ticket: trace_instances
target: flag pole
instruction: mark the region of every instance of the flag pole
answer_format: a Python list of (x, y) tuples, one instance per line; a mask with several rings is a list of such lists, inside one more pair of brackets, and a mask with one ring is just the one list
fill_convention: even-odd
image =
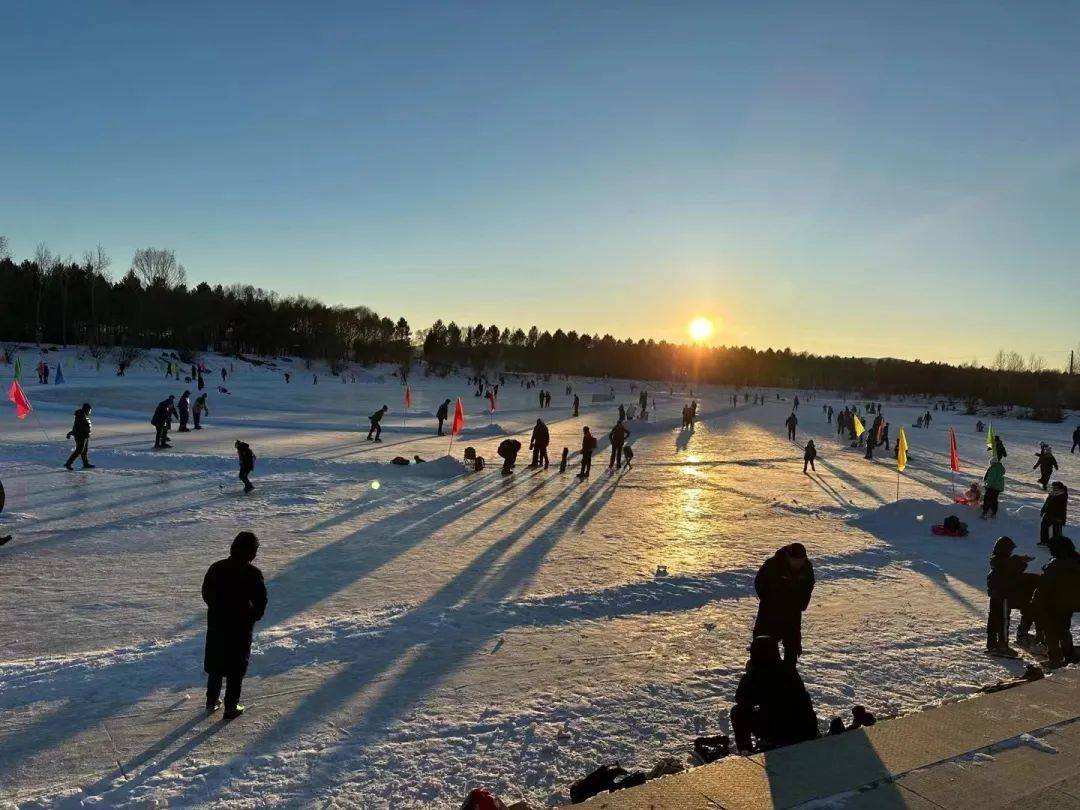
[(896, 498), (897, 502), (899, 498), (900, 478), (900, 471), (901, 470), (897, 469), (897, 475)]

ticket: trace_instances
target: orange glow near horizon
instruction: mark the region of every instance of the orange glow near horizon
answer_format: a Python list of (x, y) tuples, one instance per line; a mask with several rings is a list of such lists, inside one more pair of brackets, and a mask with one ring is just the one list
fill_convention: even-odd
[(705, 342), (714, 334), (715, 328), (713, 323), (710, 319), (703, 317), (695, 317), (689, 324), (688, 329), (691, 339), (695, 342)]

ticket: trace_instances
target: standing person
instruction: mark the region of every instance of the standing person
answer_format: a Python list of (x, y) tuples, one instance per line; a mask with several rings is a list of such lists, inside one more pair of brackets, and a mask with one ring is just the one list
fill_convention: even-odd
[(827, 423), (832, 424), (834, 413), (834, 409), (830, 404), (827, 408)]
[(1050, 487), (1048, 495), (1040, 511), (1041, 519), (1039, 545), (1047, 545), (1050, 537), (1061, 537), (1067, 518), (1068, 492), (1064, 484), (1056, 480)]
[(67, 438), (75, 440), (75, 448), (64, 465), (66, 469), (73, 470), (72, 465), (76, 458), (82, 458), (82, 469), (92, 469), (96, 466), (88, 461), (88, 448), (92, 427), (90, 417), (92, 409), (90, 403), (84, 403), (81, 407), (74, 412), (74, 421), (71, 431), (67, 434)]
[(237, 452), (240, 466), (238, 479), (244, 483), (244, 492), (251, 492), (254, 488), (249, 479), (249, 475), (253, 470), (255, 465), (256, 457), (248, 444), (237, 439), (234, 446)]
[(801, 640), (801, 616), (809, 604), (815, 582), (813, 567), (808, 558), (805, 547), (800, 543), (793, 543), (777, 550), (775, 554), (763, 563), (755, 578), (755, 589), (760, 600), (758, 612), (753, 631), (754, 636), (768, 635), (777, 639), (784, 645), (784, 660), (793, 667), (802, 651)]
[(452, 401), (448, 398), (438, 407), (436, 414), (436, 418), (438, 422), (437, 433), (438, 436), (444, 436), (443, 425), (449, 416), (449, 407)]
[(986, 518), (988, 514), (992, 517), (996, 517), (999, 505), (999, 496), (1003, 492), (1005, 484), (1005, 469), (1002, 463), (996, 458), (991, 461), (984, 475), (984, 486), (983, 501), (981, 517)]
[(621, 469), (622, 463), (623, 449), (627, 438), (631, 433), (625, 426), (621, 419), (609, 433), (609, 438), (611, 446), (611, 454), (609, 464), (609, 468)]
[(1048, 444), (1044, 443), (1040, 445), (1040, 452), (1036, 454), (1036, 462), (1032, 469), (1039, 469), (1040, 473), (1039, 484), (1046, 492), (1049, 481), (1054, 471), (1058, 469), (1058, 464)]
[(541, 389), (538, 394), (539, 404), (539, 409), (543, 409), (545, 405), (545, 395), (543, 389)]
[(795, 395), (793, 403), (795, 412), (799, 409), (800, 401), (798, 395)]
[(807, 442), (804, 451), (804, 474), (807, 474), (807, 465), (809, 465), (810, 469), (816, 472), (816, 468), (814, 463), (817, 456), (816, 446), (812, 439)]
[(743, 753), (769, 750), (817, 738), (817, 718), (809, 695), (801, 678), (795, 668), (781, 661), (777, 640), (769, 636), (760, 636), (753, 639), (745, 672), (740, 678), (730, 719), (737, 752)]
[(876, 434), (868, 430), (864, 431), (865, 443), (866, 447), (864, 457), (867, 460), (874, 460), (873, 451), (875, 444)]
[(181, 396), (178, 403), (179, 423), (178, 432), (190, 432), (187, 426), (189, 420), (191, 408), (190, 397), (190, 391), (185, 390)]
[(545, 392), (544, 397), (545, 400), (544, 405), (545, 408), (549, 408), (551, 403), (551, 395), (550, 390)]
[(623, 422), (626, 418), (626, 410), (624, 404), (620, 403), (618, 407), (618, 422)]
[(1073, 430), (1072, 439), (1072, 446), (1070, 450), (1070, 454), (1073, 454), (1080, 445), (1080, 426)]
[(161, 401), (157, 406), (151, 419), (151, 423), (156, 429), (154, 449), (162, 449), (172, 447), (168, 440), (168, 433), (171, 427), (171, 420), (174, 415), (179, 417), (174, 406), (175, 396), (170, 394), (166, 399)]
[(929, 409), (925, 414), (923, 422), (924, 422), (924, 427), (928, 429), (930, 426), (932, 419)]
[(220, 370), (220, 374), (223, 385), (226, 381), (227, 377), (227, 372), (224, 366)]
[(539, 467), (542, 463), (545, 470), (549, 467), (549, 462), (547, 448), (550, 442), (550, 436), (549, 429), (543, 421), (538, 418), (533, 429), (529, 446), (533, 453), (530, 466), (534, 468)]
[(578, 477), (583, 478), (588, 477), (591, 471), (591, 462), (593, 453), (597, 445), (597, 440), (591, 433), (589, 427), (583, 427), (583, 436), (581, 450), (581, 465)]
[(796, 415), (792, 413), (785, 422), (787, 429), (788, 440), (795, 441), (796, 437), (796, 430), (798, 422)]
[(890, 424), (887, 422), (883, 422), (881, 429), (881, 439), (879, 443), (885, 446), (886, 450), (890, 450), (890, 436), (889, 438)]
[(994, 454), (998, 460), (1004, 460), (1007, 456), (1006, 448), (1000, 435), (995, 435), (994, 442)]
[(580, 402), (579, 400), (579, 396), (575, 393), (573, 397), (573, 409), (572, 416), (576, 418), (579, 416), (579, 406)]
[(1057, 537), (1049, 541), (1051, 560), (1044, 568), (1032, 600), (1032, 611), (1037, 618), (1037, 625), (1044, 635), (1050, 667), (1062, 666), (1075, 660), (1071, 632), (1072, 613), (1079, 607), (1077, 596), (1080, 592), (1080, 559), (1071, 540), (1066, 537)]
[(373, 413), (369, 417), (370, 425), (369, 432), (366, 437), (368, 441), (381, 442), (381, 421), (383, 417), (388, 411), (388, 405), (383, 405), (380, 409)]
[(698, 408), (698, 404), (696, 399), (692, 399), (690, 404), (689, 423), (690, 428), (693, 429), (695, 425)]
[(209, 414), (207, 403), (207, 394), (204, 393), (197, 397), (192, 411), (194, 424), (193, 426), (196, 431), (202, 429), (201, 424), (201, 416)]
[(213, 714), (222, 704), (220, 697), (223, 679), (225, 683), (224, 719), (231, 720), (240, 716), (245, 710), (239, 702), (243, 680), (249, 663), (254, 625), (263, 617), (267, 603), (267, 592), (261, 571), (252, 564), (258, 552), (259, 542), (254, 533), (243, 531), (232, 541), (229, 558), (215, 562), (207, 571), (202, 584), (202, 597), (207, 606), (207, 631), (204, 656), (204, 669), (207, 676), (206, 713)]
[[(2, 481), (0, 479), (0, 513), (2, 513), (5, 505), (6, 496)], [(7, 535), (3, 536), (0, 536), (0, 546), (5, 545), (12, 540), (12, 535)]]
[[(639, 409), (643, 412), (647, 410), (648, 400), (648, 396), (647, 392), (643, 389), (639, 394)], [(1080, 431), (1080, 428), (1077, 430)]]
[(1014, 555), (1015, 543), (1009, 537), (1003, 536), (996, 541), (990, 560), (990, 568), (987, 578), (987, 591), (989, 598), (987, 629), (987, 652), (1015, 656), (1015, 652), (1009, 647), (1009, 629), (1012, 607), (1020, 606), (1013, 603), (1016, 595), (1024, 586), (1024, 575), (1028, 564), (1032, 557)]

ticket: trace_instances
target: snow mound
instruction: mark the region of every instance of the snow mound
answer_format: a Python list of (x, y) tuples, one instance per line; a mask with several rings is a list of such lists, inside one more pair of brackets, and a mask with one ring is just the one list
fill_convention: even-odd
[(407, 470), (409, 474), (431, 478), (447, 479), (462, 475), (466, 469), (458, 459), (450, 456), (444, 456), (423, 464), (417, 464), (399, 468), (403, 471)]
[(460, 435), (471, 437), (488, 437), (504, 435), (507, 432), (499, 422), (484, 426), (473, 428), (463, 428)]

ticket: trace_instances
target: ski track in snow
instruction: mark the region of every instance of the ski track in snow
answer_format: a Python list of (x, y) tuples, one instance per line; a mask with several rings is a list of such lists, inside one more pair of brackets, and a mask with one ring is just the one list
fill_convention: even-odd
[[(811, 550), (818, 583), (804, 626), (803, 674), (823, 724), (861, 702), (883, 717), (966, 696), (983, 684), (1020, 671), (1024, 663), (982, 656), (985, 565), (994, 538), (1007, 533), (1036, 557), (1038, 491), (1023, 461), (1040, 439), (1063, 440), (1071, 427), (995, 421), (1015, 460), (997, 522), (951, 505), (945, 426), (956, 425), (967, 473), (957, 485), (980, 476), (986, 453), (969, 417), (942, 413), (931, 431), (907, 428), (913, 461), (895, 503), (896, 473), (890, 457), (869, 462), (835, 438), (820, 409), (827, 396), (802, 404), (799, 447), (782, 437), (790, 400), (731, 409), (729, 390), (700, 394), (702, 421), (692, 433), (677, 430), (682, 397), (657, 390), (656, 422), (631, 424), (634, 469), (609, 476), (603, 441), (587, 483), (573, 477), (582, 423), (604, 438), (618, 402), (637, 402), (627, 382), (573, 381), (583, 398), (582, 418), (571, 420), (562, 381), (551, 381), (552, 410), (535, 410), (536, 391), (505, 385), (494, 418), (461, 380), (413, 379), (414, 411), (400, 412), (401, 385), (385, 370), (344, 386), (324, 373), (319, 386), (239, 363), (227, 399), (211, 391), (211, 415), (200, 434), (173, 434), (174, 450), (155, 453), (148, 446), (147, 415), (159, 398), (184, 389), (147, 362), (121, 381), (66, 354), (67, 387), (26, 386), (42, 423), (0, 421), (0, 465), (9, 500), (0, 527), (17, 538), (0, 552), (0, 713), (0, 798), (19, 806), (409, 807), (454, 805), (475, 784), (542, 805), (566, 800), (569, 782), (607, 760), (646, 769), (663, 756), (687, 757), (694, 736), (727, 730), (727, 712), (744, 664), (756, 604), (752, 579), (765, 556), (797, 539)], [(229, 726), (202, 716), (202, 574), (240, 527), (259, 532), (271, 607), (258, 628), (245, 696), (250, 712)], [(525, 439), (537, 415), (550, 422), (554, 465), (563, 446), (572, 448), (569, 474), (526, 470), (527, 446), (512, 477), (499, 476), (495, 448), (504, 433)], [(479, 476), (444, 456), (450, 439), (434, 437), (431, 413), (444, 398), (463, 396), (470, 430), (455, 442), (454, 456), (471, 443), (490, 462)], [(60, 471), (71, 409), (84, 400), (95, 402), (92, 472)], [(239, 494), (231, 442), (249, 440), (259, 457), (251, 496)], [(934, 538), (928, 528), (949, 513), (961, 514), (973, 531), (965, 539)], [(390, 402), (381, 445), (363, 442), (366, 414)], [(802, 475), (800, 443), (814, 437), (820, 452), (817, 474)], [(914, 421), (916, 407), (886, 403), (894, 428)], [(1070, 484), (1080, 466), (1058, 446), (1063, 480)], [(620, 391), (615, 404), (589, 402), (610, 384)], [(395, 468), (388, 459), (416, 454), (429, 463)], [(23, 368), (32, 368), (38, 357), (24, 351)], [(1036, 737), (1015, 744), (1051, 746)]]

